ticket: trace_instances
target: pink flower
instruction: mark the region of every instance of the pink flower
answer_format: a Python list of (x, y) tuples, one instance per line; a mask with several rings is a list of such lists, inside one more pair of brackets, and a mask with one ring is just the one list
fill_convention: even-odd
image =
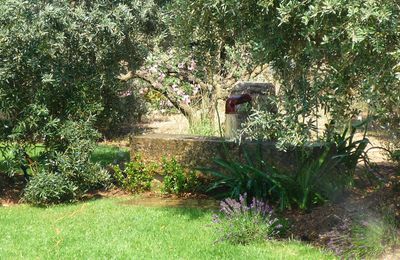
[(132, 91), (130, 90), (128, 90), (120, 94), (120, 97), (127, 97), (132, 95)]
[(189, 95), (183, 95), (182, 100), (182, 102), (186, 104), (187, 106), (190, 102), (190, 98)]
[(159, 80), (159, 81), (163, 81), (165, 77), (165, 74), (164, 73), (160, 73)]
[(195, 60), (191, 60), (191, 63), (188, 69), (188, 70), (193, 71), (196, 69), (196, 64)]

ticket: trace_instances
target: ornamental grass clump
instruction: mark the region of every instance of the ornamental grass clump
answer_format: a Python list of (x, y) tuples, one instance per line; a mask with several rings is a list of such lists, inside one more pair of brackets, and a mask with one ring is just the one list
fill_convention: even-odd
[(268, 204), (255, 198), (251, 199), (251, 203), (248, 203), (246, 194), (240, 196), (239, 200), (235, 200), (230, 198), (221, 201), (220, 208), (221, 213), (213, 215), (213, 222), (217, 232), (221, 237), (216, 241), (220, 242), (225, 241), (235, 244), (247, 244), (253, 242), (258, 242), (264, 240), (273, 238), (278, 236), (282, 233), (284, 228), (281, 221), (278, 218), (274, 217), (274, 211)]
[[(375, 259), (387, 254), (389, 258), (384, 259), (399, 259), (395, 255), (399, 254), (395, 251), (400, 247), (400, 233), (399, 229), (400, 225), (395, 212), (391, 209), (382, 209), (382, 216), (368, 217), (363, 220), (358, 221), (352, 226), (350, 234), (350, 240), (351, 246), (344, 255), (345, 257), (359, 259)], [(393, 253), (393, 257), (389, 257)]]

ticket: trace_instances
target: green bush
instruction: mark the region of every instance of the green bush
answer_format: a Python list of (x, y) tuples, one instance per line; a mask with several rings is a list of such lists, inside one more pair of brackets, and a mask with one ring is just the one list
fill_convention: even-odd
[(198, 180), (196, 175), (194, 171), (186, 172), (180, 163), (177, 162), (175, 158), (169, 160), (164, 157), (162, 161), (162, 174), (164, 177), (162, 191), (166, 193), (179, 194), (186, 192), (192, 192), (196, 190), (198, 186)]
[(55, 153), (49, 156), (44, 160), (45, 166), (41, 166), (30, 178), (28, 183), (24, 191), (24, 201), (37, 205), (51, 204), (69, 202), (79, 199), (84, 193), (95, 189), (107, 187), (110, 182), (110, 177), (107, 171), (100, 167), (100, 165), (89, 162), (86, 157), (88, 155), (82, 151), (77, 151), (74, 153), (68, 151), (64, 153)]
[(114, 177), (116, 184), (124, 189), (135, 192), (150, 190), (154, 174), (161, 170), (161, 175), (163, 175), (163, 183), (161, 188), (162, 192), (172, 194), (180, 194), (186, 192), (192, 192), (197, 190), (199, 186), (199, 181), (194, 171), (190, 171), (188, 172), (173, 158), (169, 160), (164, 157), (161, 164), (149, 164), (144, 163), (140, 155), (138, 153), (132, 162), (126, 163), (123, 169), (119, 166), (114, 166)]
[(109, 173), (98, 164), (90, 162), (85, 156), (89, 156), (85, 153), (80, 151), (76, 151), (73, 153), (69, 153), (69, 152), (62, 154), (57, 153), (54, 161), (55, 165), (56, 171), (65, 176), (69, 180), (76, 184), (79, 189), (80, 193), (84, 193), (88, 191), (106, 187), (110, 184), (110, 177)]
[[(62, 121), (69, 120), (84, 120), (93, 115), (98, 115), (96, 125), (103, 133), (112, 134), (113, 127), (123, 122), (135, 122), (144, 111), (142, 102), (131, 86), (120, 81), (118, 76), (128, 70), (134, 70), (140, 66), (147, 54), (152, 40), (156, 38), (158, 24), (158, 4), (153, 1), (129, 1), (121, 0), (111, 1), (107, 0), (95, 1), (48, 1), (32, 0), (28, 2), (21, 0), (6, 0), (0, 2), (0, 38), (2, 39), (0, 53), (2, 60), (0, 67), (0, 118), (5, 124), (0, 124), (0, 137), (6, 139), (10, 138), (2, 133), (20, 133), (18, 140), (33, 142), (40, 140), (54, 120)], [(43, 115), (42, 111), (46, 111), (47, 115)]]
[(51, 147), (58, 147), (57, 151), (46, 154), (42, 163), (46, 167), (50, 167), (52, 171), (60, 173), (78, 186), (81, 194), (90, 190), (106, 187), (110, 182), (110, 175), (99, 164), (90, 162), (91, 157), (96, 145), (96, 140), (99, 136), (98, 132), (92, 128), (92, 124), (89, 122), (81, 122), (67, 121), (62, 127), (57, 137), (49, 139), (53, 141), (60, 140), (58, 144), (52, 144)]
[[(25, 190), (25, 200), (33, 204), (44, 204), (51, 203), (66, 202), (78, 199), (86, 192), (100, 188), (107, 187), (110, 183), (110, 177), (107, 171), (103, 169), (100, 165), (90, 161), (91, 154), (95, 146), (95, 139), (98, 135), (96, 131), (92, 128), (90, 122), (86, 122), (66, 121), (58, 132), (53, 135), (48, 135), (46, 141), (49, 146), (56, 150), (43, 150), (38, 157), (34, 167), (28, 165), (31, 169), (29, 182)], [(50, 181), (45, 181), (47, 177)]]
[(43, 205), (60, 203), (65, 202), (70, 202), (75, 200), (77, 193), (78, 187), (64, 176), (63, 175), (52, 172), (45, 171), (43, 170), (33, 177), (29, 182), (27, 186), (24, 191), (23, 200), (29, 203), (37, 205)]
[(115, 172), (114, 177), (118, 186), (122, 187), (124, 189), (134, 192), (138, 192), (143, 191), (150, 190), (151, 186), (151, 183), (153, 179), (153, 174), (154, 170), (151, 166), (147, 166), (141, 159), (140, 155), (136, 155), (133, 161), (125, 164), (125, 168), (121, 169), (118, 165), (113, 167)]
[[(118, 79), (119, 75), (139, 67), (147, 55), (149, 44), (156, 36), (158, 26), (157, 3), (150, 1), (74, 1), (39, 1), (7, 0), (0, 2), (0, 37), (1, 41), (0, 86), (0, 143), (5, 146), (6, 152), (1, 152), (5, 162), (0, 165), (10, 175), (23, 171), (27, 179), (33, 182), (27, 186), (30, 195), (35, 188), (37, 194), (46, 194), (52, 187), (52, 183), (40, 182), (41, 186), (35, 185), (44, 172), (55, 175), (59, 184), (64, 182), (67, 187), (71, 182), (77, 189), (72, 197), (77, 198), (86, 191), (107, 185), (109, 179), (108, 174), (97, 165), (90, 162), (90, 156), (100, 135), (94, 130), (96, 126), (107, 134), (111, 127), (122, 122), (133, 122), (139, 118), (143, 110), (132, 88)], [(35, 159), (28, 149), (38, 144), (44, 145), (44, 151)]]

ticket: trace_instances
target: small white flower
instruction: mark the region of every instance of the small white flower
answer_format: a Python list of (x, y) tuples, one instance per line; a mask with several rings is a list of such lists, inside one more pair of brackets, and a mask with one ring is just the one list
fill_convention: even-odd
[(157, 67), (155, 66), (151, 66), (153, 67), (150, 67), (149, 71), (152, 73), (157, 73)]
[(200, 90), (200, 89), (199, 85), (195, 85), (194, 89), (193, 90), (193, 95), (196, 95)]
[(183, 95), (182, 98), (183, 104), (184, 102), (187, 106), (190, 102), (190, 98), (189, 95)]

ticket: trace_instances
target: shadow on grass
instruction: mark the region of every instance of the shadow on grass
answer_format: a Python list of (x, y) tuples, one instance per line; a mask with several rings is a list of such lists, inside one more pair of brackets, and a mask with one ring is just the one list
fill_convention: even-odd
[[(172, 214), (172, 215), (176, 215), (188, 217), (190, 221), (191, 220), (194, 220), (202, 218), (206, 215), (208, 215), (213, 211), (209, 209), (195, 208), (190, 208), (183, 207), (179, 208), (164, 208), (164, 210), (166, 210)], [(216, 211), (215, 209), (214, 212)]]
[(206, 214), (217, 211), (218, 209), (219, 202), (216, 200), (208, 198), (207, 199), (201, 198), (202, 199), (192, 198), (175, 198), (153, 197), (137, 196), (137, 197), (120, 202), (118, 204), (126, 206), (139, 207), (154, 208), (167, 211), (173, 214), (179, 215), (183, 215), (187, 216), (191, 219), (195, 219), (200, 218)]

